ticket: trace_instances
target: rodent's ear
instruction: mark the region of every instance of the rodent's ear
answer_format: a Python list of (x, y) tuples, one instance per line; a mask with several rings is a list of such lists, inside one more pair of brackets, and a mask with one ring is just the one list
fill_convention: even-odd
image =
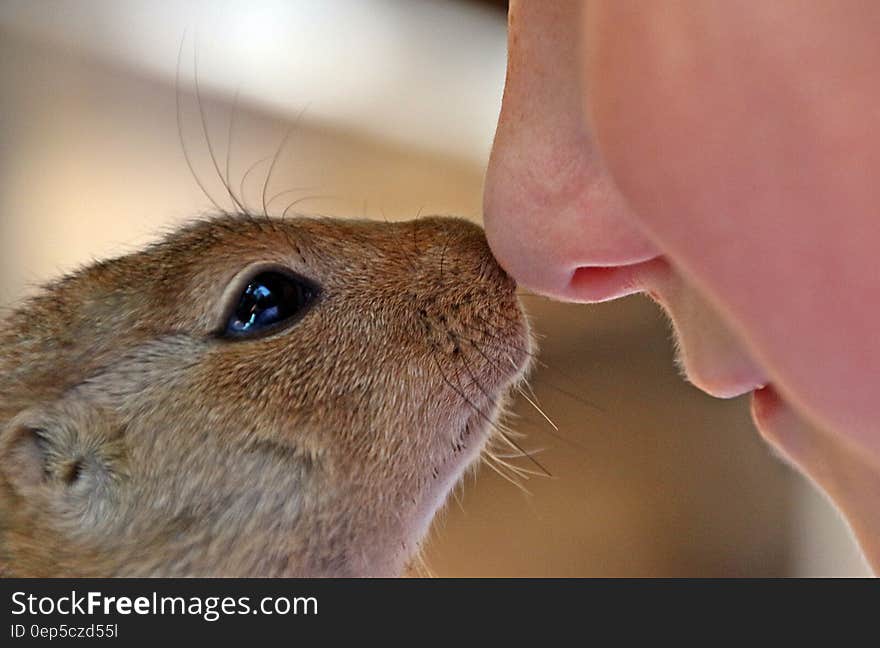
[(80, 401), (65, 401), (27, 409), (10, 421), (0, 433), (0, 470), (10, 485), (22, 496), (44, 488), (70, 488), (84, 481), (104, 480), (108, 476), (122, 472), (124, 452), (118, 429), (111, 425), (111, 419), (105, 412)]

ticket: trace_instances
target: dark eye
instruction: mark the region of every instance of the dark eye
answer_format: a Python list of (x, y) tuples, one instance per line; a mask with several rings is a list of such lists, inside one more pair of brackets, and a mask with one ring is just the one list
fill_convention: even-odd
[(242, 291), (227, 321), (223, 336), (233, 338), (257, 336), (271, 331), (293, 322), (315, 298), (316, 290), (310, 283), (281, 272), (275, 271), (263, 271), (252, 278)]

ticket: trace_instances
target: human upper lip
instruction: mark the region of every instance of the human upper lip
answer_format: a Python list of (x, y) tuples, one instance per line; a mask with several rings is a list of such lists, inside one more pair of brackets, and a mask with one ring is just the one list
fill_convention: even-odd
[(655, 259), (652, 266), (637, 267), (641, 275), (636, 279), (642, 289), (669, 314), (677, 340), (677, 359), (688, 381), (707, 394), (720, 398), (734, 398), (761, 388), (769, 382), (764, 368), (756, 361), (746, 343), (713, 303), (663, 259)]

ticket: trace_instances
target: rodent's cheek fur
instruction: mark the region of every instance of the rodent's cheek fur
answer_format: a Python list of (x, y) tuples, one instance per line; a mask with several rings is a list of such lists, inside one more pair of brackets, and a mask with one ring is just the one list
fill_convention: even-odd
[[(24, 575), (374, 576), (399, 574), (416, 553), (434, 515), (467, 468), (477, 460), (493, 434), (509, 388), (524, 374), (533, 350), (527, 322), (515, 295), (514, 284), (492, 258), (481, 229), (458, 219), (432, 218), (398, 224), (320, 219), (276, 221), (246, 217), (225, 217), (190, 226), (143, 252), (89, 268), (57, 284), (12, 316), (9, 324), (33, 329), (19, 337), (0, 337), (0, 393), (0, 426), (21, 410), (65, 398), (101, 412), (124, 445), (124, 457), (107, 462), (113, 488), (99, 501), (83, 487), (80, 500), (58, 498), (38, 505), (7, 479), (0, 505), (18, 515), (14, 534), (0, 528), (2, 555)], [(283, 265), (320, 285), (320, 296), (294, 325), (259, 339), (226, 340), (215, 335), (218, 303), (235, 268), (262, 261)], [(93, 533), (85, 523), (85, 510), (101, 512)]]

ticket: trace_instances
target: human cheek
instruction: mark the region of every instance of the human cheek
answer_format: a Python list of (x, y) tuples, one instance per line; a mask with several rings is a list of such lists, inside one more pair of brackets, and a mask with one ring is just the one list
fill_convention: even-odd
[(604, 159), (643, 226), (700, 292), (709, 296), (739, 332), (787, 402), (824, 429), (842, 432), (878, 458), (876, 376), (880, 353), (876, 332), (880, 327), (876, 264), (880, 232), (876, 170), (880, 165), (880, 124), (875, 65), (880, 49), (876, 33), (880, 10), (872, 3), (812, 4), (781, 2), (755, 5), (755, 11), (741, 12), (724, 3), (675, 3), (662, 7), (637, 3), (594, 1), (585, 24), (590, 47), (584, 68), (590, 86), (589, 113)]
[(508, 75), (496, 136), (487, 173), (484, 196), (486, 235), (499, 262), (522, 285), (549, 296), (576, 301), (602, 301), (637, 291), (632, 268), (659, 256), (652, 242), (639, 231), (627, 207), (599, 158), (584, 120), (580, 70), (579, 17), (583, 3), (576, 0), (548, 2), (512, 2), (510, 9)]

